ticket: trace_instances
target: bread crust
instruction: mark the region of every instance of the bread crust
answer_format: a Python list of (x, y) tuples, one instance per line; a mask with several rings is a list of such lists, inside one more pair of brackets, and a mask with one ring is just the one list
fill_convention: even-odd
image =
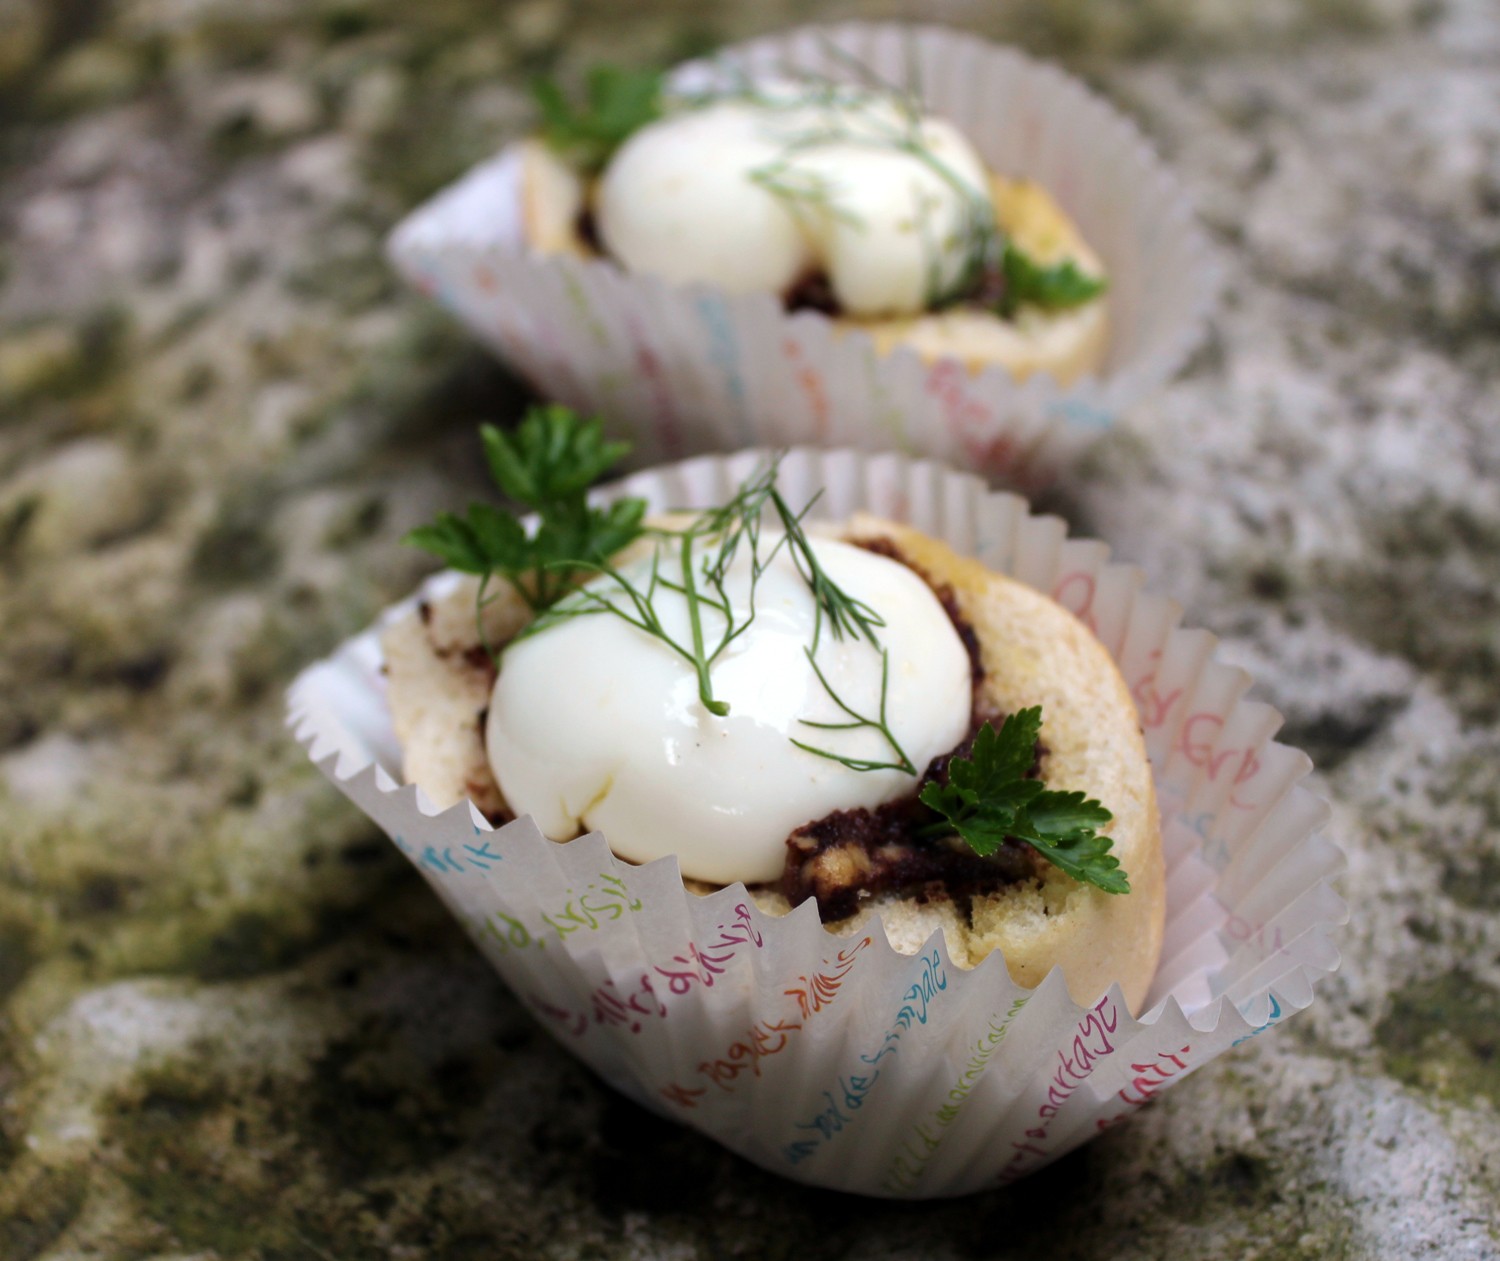
[(954, 962), (970, 967), (999, 948), (1016, 983), (1034, 988), (1054, 966), (1061, 966), (1071, 994), (1079, 1003), (1095, 1002), (1111, 981), (1118, 980), (1133, 1012), (1143, 1003), (1159, 958), (1165, 915), (1165, 874), (1154, 785), (1134, 704), (1113, 659), (1086, 626), (1053, 600), (910, 528), (862, 516), (851, 521), (847, 536), (856, 539), (888, 538), (911, 564), (936, 584), (946, 585), (978, 637), (984, 669), (983, 700), (992, 711), (1004, 714), (1042, 705), (1043, 776), (1050, 788), (1082, 792), (1101, 801), (1115, 816), (1107, 832), (1132, 887), (1129, 895), (1112, 895), (1076, 881), (1051, 864), (1040, 864), (1040, 882), (1019, 884), (973, 899), (969, 924), (950, 902), (921, 902), (888, 894), (873, 900), (897, 949), (914, 952), (935, 928), (941, 928)]
[[(886, 540), (935, 586), (946, 587), (979, 641), (984, 677), (979, 702), (983, 711), (1005, 715), (1036, 704), (1043, 706), (1044, 779), (1055, 790), (1080, 790), (1102, 802), (1115, 816), (1108, 833), (1132, 887), (1129, 895), (1111, 895), (1076, 881), (1051, 864), (1039, 863), (1039, 878), (973, 898), (967, 915), (947, 897), (889, 893), (871, 898), (859, 916), (825, 926), (834, 934), (853, 933), (870, 909), (879, 913), (893, 947), (914, 955), (937, 929), (943, 932), (950, 958), (970, 968), (998, 948), (1014, 981), (1032, 988), (1058, 965), (1076, 1002), (1090, 1003), (1117, 980), (1132, 1011), (1140, 1010), (1159, 959), (1165, 913), (1164, 865), (1153, 782), (1133, 702), (1111, 657), (1087, 628), (1054, 601), (910, 528), (860, 514), (835, 533), (852, 541)], [(505, 817), (503, 801), (489, 769), (481, 728), (494, 676), (478, 647), (474, 613), (475, 581), (465, 578), (443, 599), (391, 626), (383, 638), (392, 722), (404, 752), (404, 775), (443, 808), (468, 796), (491, 817)], [(491, 584), (485, 636), (500, 644), (515, 634), (530, 616), (517, 593)], [(773, 886), (756, 886), (750, 892), (762, 910), (780, 916), (792, 908)], [(714, 887), (687, 880), (693, 892), (709, 892)]]
[[(1025, 305), (1010, 319), (980, 309), (960, 307), (911, 318), (859, 319), (837, 315), (831, 321), (840, 332), (859, 331), (871, 336), (878, 353), (885, 354), (905, 345), (927, 363), (946, 357), (958, 358), (973, 375), (997, 365), (1019, 380), (1045, 373), (1064, 386), (1103, 367), (1108, 345), (1107, 299), (1101, 296), (1072, 309), (1050, 312)], [(521, 157), (523, 218), (528, 242), (541, 253), (591, 258), (601, 257), (579, 234), (576, 223), (592, 192), (582, 177), (538, 139), (522, 141)], [(1049, 266), (1069, 259), (1089, 275), (1104, 275), (1103, 263), (1056, 201), (1038, 184), (991, 174), (991, 193), (999, 230), (1039, 263)]]

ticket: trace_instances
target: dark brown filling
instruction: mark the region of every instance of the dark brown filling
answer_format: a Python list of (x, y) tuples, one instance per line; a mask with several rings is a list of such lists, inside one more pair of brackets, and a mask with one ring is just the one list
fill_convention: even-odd
[(603, 255), (607, 254), (598, 231), (597, 219), (591, 208), (585, 207), (579, 214), (575, 227), (578, 235), (586, 247), (598, 254)]
[[(867, 549), (907, 565), (927, 583), (941, 602), (970, 657), (973, 700), (969, 733), (959, 746), (931, 762), (911, 794), (877, 807), (838, 811), (800, 827), (787, 839), (787, 855), (780, 888), (793, 906), (814, 897), (823, 922), (837, 921), (856, 913), (860, 903), (884, 891), (906, 892), (925, 899), (947, 897), (967, 915), (971, 898), (1036, 876), (1035, 855), (1028, 845), (1008, 839), (994, 855), (981, 858), (958, 837), (928, 834), (937, 816), (917, 799), (928, 782), (946, 783), (951, 759), (968, 755), (979, 727), (1000, 715), (989, 712), (981, 697), (984, 669), (977, 634), (960, 609), (951, 588), (937, 583), (903, 556), (891, 540), (879, 539), (860, 543)], [(1039, 778), (1046, 749), (1039, 741), (1028, 777)]]
[[(799, 829), (789, 837), (781, 891), (794, 906), (815, 897), (823, 922), (833, 922), (854, 914), (862, 901), (886, 891), (914, 892), (923, 898), (948, 897), (965, 912), (972, 898), (1036, 876), (1034, 851), (1022, 843), (1008, 839), (995, 854), (982, 858), (957, 836), (924, 836), (936, 817), (916, 796), (928, 782), (946, 783), (949, 760), (969, 754), (973, 739), (972, 733), (960, 747), (932, 761), (913, 794), (878, 807), (838, 811)], [(1029, 778), (1038, 778), (1045, 749), (1038, 743)]]
[(811, 310), (833, 317), (839, 315), (842, 309), (828, 277), (823, 271), (813, 271), (794, 283), (783, 296), (783, 303), (788, 312)]
[[(810, 310), (832, 317), (840, 316), (844, 311), (825, 272), (815, 271), (796, 281), (781, 297), (787, 312)], [(954, 301), (943, 303), (944, 307), (961, 306), (996, 312), (1003, 309), (1006, 289), (1004, 274), (998, 266), (987, 266), (979, 275), (973, 288)]]

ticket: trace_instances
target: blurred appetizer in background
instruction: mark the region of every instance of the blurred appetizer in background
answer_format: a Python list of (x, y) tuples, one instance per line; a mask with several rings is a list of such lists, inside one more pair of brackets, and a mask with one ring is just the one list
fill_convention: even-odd
[(907, 345), (925, 360), (954, 356), (975, 372), (999, 364), (1018, 379), (1043, 371), (1064, 385), (1100, 368), (1107, 346), (1106, 278), (1102, 262), (1046, 189), (990, 169), (958, 127), (924, 111), (918, 92), (884, 83), (850, 59), (855, 82), (787, 74), (711, 92), (674, 92), (659, 75), (597, 66), (576, 103), (550, 80), (535, 85), (544, 124), (522, 147), (523, 209), (528, 243), (541, 252), (610, 259), (625, 270), (683, 284), (706, 283), (728, 292), (778, 294), (789, 311), (812, 310), (869, 334), (882, 352)]

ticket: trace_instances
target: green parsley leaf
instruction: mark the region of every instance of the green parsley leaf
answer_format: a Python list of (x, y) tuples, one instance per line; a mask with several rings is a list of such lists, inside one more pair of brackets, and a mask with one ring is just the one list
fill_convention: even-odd
[(527, 545), (524, 529), (516, 519), (488, 505), (475, 504), (470, 507), (467, 519), (443, 512), (434, 524), (416, 528), (407, 535), (404, 541), (437, 554), (450, 567), (467, 573), (483, 575), (497, 569), (505, 569), (524, 562)]
[(1041, 707), (1034, 707), (1009, 715), (998, 731), (988, 722), (977, 733), (969, 757), (951, 760), (947, 784), (929, 782), (920, 793), (921, 802), (939, 815), (981, 857), (996, 853), (1007, 838), (1023, 841), (1075, 879), (1114, 894), (1129, 892), (1128, 877), (1111, 853), (1113, 839), (1096, 833), (1113, 819), (1109, 811), (1082, 793), (1048, 790), (1041, 781), (1025, 778), (1034, 761), (1034, 749), (1041, 730)]
[(538, 613), (556, 601), (584, 574), (591, 573), (642, 533), (646, 501), (630, 497), (599, 508), (587, 502), (587, 488), (628, 450), (628, 444), (605, 441), (600, 420), (583, 418), (564, 406), (531, 407), (516, 430), (506, 433), (486, 424), (481, 431), (490, 471), (500, 489), (536, 514), (537, 522), (531, 532), (516, 515), (489, 504), (473, 504), (465, 517), (443, 512), (434, 523), (413, 529), (403, 541), (436, 554), (452, 568), (481, 576), (486, 583), (496, 576), (509, 580)]
[(640, 534), (646, 505), (644, 500), (630, 499), (601, 508), (579, 503), (560, 505), (542, 519), (531, 543), (526, 568), (540, 570), (558, 580), (551, 583), (551, 588), (566, 587), (583, 571), (593, 572), (613, 554)]
[(532, 94), (542, 115), (542, 139), (590, 173), (601, 169), (613, 153), (630, 135), (662, 115), (662, 75), (656, 71), (601, 65), (593, 67), (586, 76), (584, 103), (574, 105), (554, 80), (542, 78), (532, 82)]
[(1113, 816), (1096, 801), (1086, 800), (1082, 792), (1049, 792), (1030, 805), (1016, 835), (1031, 845), (1052, 863), (1080, 881), (1093, 884), (1108, 893), (1125, 893), (1129, 891), (1128, 877), (1111, 853), (1112, 838), (1096, 835), (1096, 829), (1107, 825)]
[(535, 511), (544, 511), (549, 505), (573, 503), (629, 450), (629, 442), (605, 442), (599, 421), (584, 422), (570, 408), (555, 404), (531, 407), (516, 430), (507, 434), (488, 424), (481, 427), (482, 440), (492, 476), (504, 493)]
[(1006, 241), (1001, 263), (1005, 289), (1000, 304), (1000, 315), (1011, 317), (1021, 305), (1035, 305), (1049, 311), (1073, 308), (1093, 299), (1107, 288), (1107, 280), (1086, 274), (1070, 259), (1051, 266), (1042, 266), (1012, 242)]

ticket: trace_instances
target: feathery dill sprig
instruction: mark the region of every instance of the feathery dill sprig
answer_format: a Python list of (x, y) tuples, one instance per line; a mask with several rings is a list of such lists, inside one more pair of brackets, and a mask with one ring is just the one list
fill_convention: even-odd
[[(895, 769), (917, 774), (887, 721), (888, 655), (878, 636), (887, 623), (877, 610), (848, 592), (829, 574), (804, 526), (819, 496), (815, 495), (800, 509), (795, 509), (777, 487), (778, 455), (743, 483), (725, 504), (690, 516), (684, 523), (643, 526), (641, 537), (653, 543), (649, 560), (632, 568), (603, 557), (574, 563), (595, 578), (542, 611), (519, 638), (535, 635), (562, 620), (599, 613), (616, 616), (659, 642), (693, 669), (701, 705), (717, 718), (729, 715), (731, 705), (715, 691), (713, 667), (754, 622), (760, 579), (784, 549), (811, 594), (815, 621), (805, 652), (817, 680), (849, 722), (803, 724), (830, 731), (876, 730), (891, 750), (890, 760), (850, 757), (836, 750), (794, 740), (804, 750), (859, 770)], [(835, 640), (862, 640), (883, 655), (880, 706), (875, 716), (862, 715), (837, 692), (815, 657), (826, 634)], [(673, 632), (662, 616), (656, 601), (665, 592), (680, 598), (687, 614), (686, 632)], [(731, 567), (742, 556), (750, 574), (746, 594), (737, 604), (728, 587)], [(768, 522), (778, 530), (774, 543), (763, 534)]]

